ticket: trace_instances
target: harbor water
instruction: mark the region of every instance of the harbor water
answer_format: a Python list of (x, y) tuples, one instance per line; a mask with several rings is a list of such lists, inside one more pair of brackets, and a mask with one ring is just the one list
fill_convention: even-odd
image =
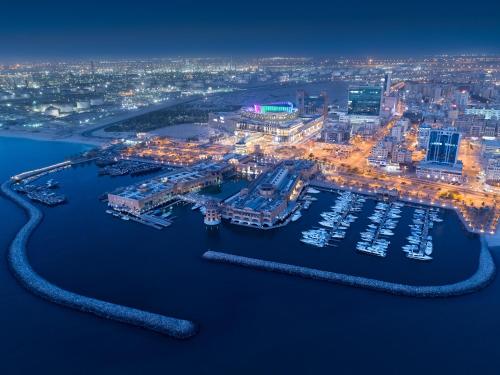
[[(53, 374), (196, 373), (352, 373), (382, 372), (392, 374), (450, 373), (461, 374), (475, 373), (494, 374), (500, 365), (496, 340), (500, 333), (497, 317), (500, 313), (500, 282), (497, 278), (485, 289), (473, 294), (454, 298), (417, 299), (209, 262), (201, 256), (208, 249), (256, 258), (413, 285), (437, 285), (461, 281), (476, 271), (480, 244), (479, 238), (464, 231), (455, 213), (447, 211), (439, 213), (444, 220), (432, 229), (434, 244), (433, 260), (429, 262), (410, 261), (401, 249), (410, 233), (413, 207), (404, 206), (385, 258), (359, 254), (355, 249), (361, 231), (366, 229), (376, 201), (368, 199), (338, 246), (319, 248), (300, 242), (301, 232), (319, 226), (320, 214), (328, 210), (337, 197), (337, 193), (321, 193), (299, 220), (279, 229), (264, 231), (222, 223), (217, 229), (205, 227), (201, 213), (186, 205), (173, 208), (173, 225), (162, 230), (119, 219), (105, 213), (106, 205), (97, 198), (105, 192), (148, 177), (98, 177), (95, 165), (85, 165), (49, 175), (60, 183), (59, 191), (68, 198), (67, 204), (51, 208), (38, 205), (46, 216), (28, 244), (28, 256), (35, 271), (55, 285), (83, 295), (196, 322), (201, 329), (192, 339), (180, 341), (124, 324), (113, 322), (52, 304), (27, 292), (11, 277), (4, 255), (0, 264), (1, 330), (0, 348), (5, 355), (0, 363), (1, 374), (49, 373)], [(1, 181), (12, 174), (59, 161), (88, 147), (79, 145), (0, 138)], [(0, 197), (0, 246), (5, 253), (11, 239), (25, 220), (24, 213), (9, 201)], [(246, 182), (234, 181), (208, 192), (222, 198), (238, 190)]]

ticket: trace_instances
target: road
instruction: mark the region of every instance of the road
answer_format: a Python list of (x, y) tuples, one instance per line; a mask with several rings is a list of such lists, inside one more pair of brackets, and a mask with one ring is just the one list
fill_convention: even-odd
[(124, 112), (118, 114), (101, 120), (91, 125), (91, 127), (84, 130), (79, 133), (82, 137), (102, 138), (104, 137), (97, 137), (93, 135), (94, 132), (117, 123), (149, 113), (164, 109), (178, 104), (184, 104), (193, 102), (200, 99), (200, 95), (187, 98), (168, 101), (158, 104), (154, 104), (142, 109), (132, 111), (128, 111)]

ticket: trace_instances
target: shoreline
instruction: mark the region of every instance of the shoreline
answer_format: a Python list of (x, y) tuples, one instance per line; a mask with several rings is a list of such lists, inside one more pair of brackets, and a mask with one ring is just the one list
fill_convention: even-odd
[[(435, 201), (429, 201), (425, 199), (421, 199), (413, 198), (398, 194), (397, 200), (412, 204), (416, 204), (439, 208), (452, 210), (456, 213), (463, 225), (465, 230), (469, 233), (477, 234), (484, 237), (489, 244), (491, 240), (490, 238), (495, 238), (498, 243), (496, 246), (500, 246), (500, 222), (497, 225), (495, 234), (489, 234), (485, 231), (478, 230), (467, 223), (463, 216), (463, 214), (457, 206), (449, 202), (445, 202), (437, 200)], [(328, 191), (333, 190), (351, 191), (351, 192), (372, 197), (377, 196), (377, 190), (373, 191), (363, 188), (358, 188), (351, 186), (344, 186), (329, 182), (314, 180), (309, 185), (320, 190), (324, 190)]]
[(83, 144), (93, 146), (101, 146), (107, 142), (112, 141), (111, 137), (108, 141), (92, 137), (85, 137), (77, 134), (73, 134), (66, 136), (59, 136), (49, 133), (45, 131), (37, 132), (33, 132), (14, 130), (6, 130), (0, 128), (0, 138), (11, 138), (24, 139), (36, 141), (59, 142), (71, 143), (76, 144)]

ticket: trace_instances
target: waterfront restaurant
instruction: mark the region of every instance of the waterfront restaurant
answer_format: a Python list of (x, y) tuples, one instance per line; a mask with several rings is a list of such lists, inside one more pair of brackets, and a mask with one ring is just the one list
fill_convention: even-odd
[(173, 199), (177, 195), (199, 190), (201, 188), (219, 183), (221, 178), (220, 173), (212, 171), (201, 171), (181, 170), (156, 177), (152, 179), (135, 184), (108, 194), (108, 205), (117, 210), (127, 212), (135, 215), (139, 215), (168, 202)]
[(264, 173), (255, 180), (252, 184), (235, 195), (226, 200), (222, 206), (222, 217), (231, 221), (231, 223), (260, 228), (269, 228), (274, 226), (279, 222), (285, 219), (294, 209), (297, 203), (297, 199), (310, 178), (317, 170), (317, 166), (313, 163), (309, 161), (299, 160), (288, 160), (279, 164), (269, 171)]

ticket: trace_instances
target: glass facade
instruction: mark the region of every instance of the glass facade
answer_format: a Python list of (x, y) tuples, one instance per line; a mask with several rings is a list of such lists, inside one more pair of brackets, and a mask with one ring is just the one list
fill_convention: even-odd
[(348, 115), (373, 116), (379, 116), (381, 103), (382, 88), (377, 86), (356, 86), (358, 87), (351, 86), (348, 91)]
[(446, 164), (456, 164), (459, 149), (460, 139), (460, 135), (457, 131), (443, 130), (431, 130), (429, 138), (429, 143), (426, 160), (428, 161)]

